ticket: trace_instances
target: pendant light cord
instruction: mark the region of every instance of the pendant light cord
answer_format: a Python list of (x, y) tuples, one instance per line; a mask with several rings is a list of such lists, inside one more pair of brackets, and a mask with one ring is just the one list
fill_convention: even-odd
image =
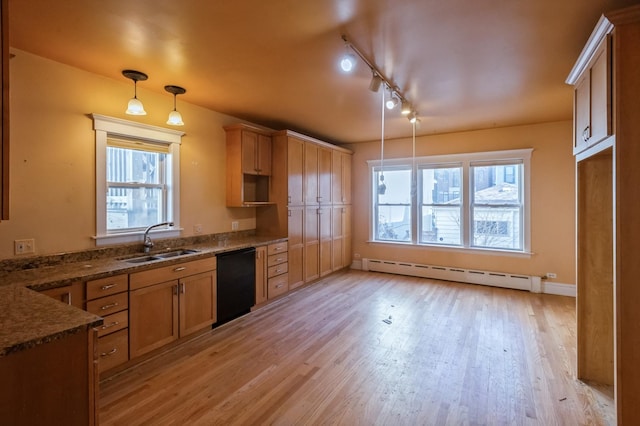
[(381, 165), (380, 178), (381, 184), (384, 180), (384, 146), (385, 124), (385, 102), (384, 89), (381, 92)]

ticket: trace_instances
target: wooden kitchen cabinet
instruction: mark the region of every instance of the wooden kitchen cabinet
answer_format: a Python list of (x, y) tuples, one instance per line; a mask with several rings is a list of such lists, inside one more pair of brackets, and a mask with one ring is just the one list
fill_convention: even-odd
[(268, 298), (272, 299), (289, 291), (289, 282), (288, 273), (289, 267), (288, 246), (288, 242), (280, 242), (267, 245), (267, 267), (268, 289)]
[(178, 295), (178, 280), (173, 280), (166, 282), (148, 286), (130, 292), (130, 355), (132, 359), (177, 340), (179, 336)]
[(287, 178), (288, 184), (288, 195), (287, 204), (290, 206), (300, 206), (304, 205), (304, 194), (303, 190), (304, 184), (304, 153), (305, 143), (300, 139), (288, 136), (287, 141), (288, 152), (287, 150), (287, 164), (288, 174)]
[(60, 301), (63, 303), (83, 309), (84, 309), (84, 284), (81, 282), (76, 282), (69, 285), (41, 291), (41, 293)]
[(327, 275), (332, 272), (332, 248), (333, 244), (332, 239), (332, 206), (326, 207), (319, 207), (318, 212), (319, 240), (320, 247), (319, 258), (318, 262), (319, 266), (319, 273), (321, 277)]
[(216, 321), (216, 257), (211, 257), (130, 274), (129, 312), (130, 354), (131, 359), (161, 347), (182, 337), (210, 326)]
[[(576, 140), (574, 144), (576, 159), (576, 286), (577, 378), (586, 382), (611, 386), (615, 405), (615, 423), (620, 425), (635, 424), (640, 416), (640, 335), (636, 330), (640, 321), (638, 277), (640, 273), (640, 263), (637, 259), (640, 224), (638, 217), (640, 199), (637, 195), (640, 184), (640, 169), (637, 164), (640, 157), (640, 102), (640, 56), (637, 49), (640, 36), (640, 4), (625, 9), (607, 13), (600, 18), (567, 80), (576, 89), (575, 122)], [(578, 139), (586, 127), (590, 132), (584, 140)], [(603, 98), (612, 103), (605, 109)], [(607, 127), (605, 118), (611, 120)]]
[(351, 181), (352, 155), (337, 150), (333, 150), (332, 155), (332, 167), (331, 171), (332, 181), (332, 198), (333, 204), (351, 204)]
[(211, 271), (186, 277), (179, 280), (180, 289), (179, 300), (179, 336), (183, 337), (203, 329), (210, 326), (216, 322), (216, 291), (217, 287), (216, 282), (216, 275)]
[(245, 207), (271, 204), (271, 182), (270, 177), (272, 173), (272, 143), (270, 133), (258, 128), (242, 124), (224, 127), (226, 134), (226, 201), (228, 207)]
[(288, 249), (289, 265), (288, 282), (290, 290), (304, 284), (304, 255), (303, 257), (304, 247), (303, 231), (304, 223), (304, 207), (299, 206), (288, 208)]
[(586, 68), (574, 87), (574, 154), (581, 152), (587, 148), (596, 144), (612, 134), (611, 105), (611, 89), (612, 85), (610, 36), (603, 38), (600, 44), (593, 54)]
[(129, 331), (128, 327), (129, 309), (128, 274), (120, 274), (113, 276), (87, 281), (85, 285), (86, 295), (86, 310), (104, 318), (103, 324), (96, 328), (98, 335), (98, 370), (100, 374), (124, 363), (129, 360)]
[(255, 267), (256, 275), (256, 282), (255, 301), (256, 305), (266, 302), (268, 297), (267, 294), (267, 246), (261, 246), (256, 248), (256, 263)]

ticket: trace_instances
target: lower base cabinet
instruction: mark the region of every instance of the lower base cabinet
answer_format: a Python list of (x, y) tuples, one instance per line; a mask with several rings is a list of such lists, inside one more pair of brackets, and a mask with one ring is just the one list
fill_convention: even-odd
[(130, 274), (129, 315), (129, 347), (131, 359), (140, 356), (190, 334), (210, 326), (216, 321), (216, 258), (204, 259)]

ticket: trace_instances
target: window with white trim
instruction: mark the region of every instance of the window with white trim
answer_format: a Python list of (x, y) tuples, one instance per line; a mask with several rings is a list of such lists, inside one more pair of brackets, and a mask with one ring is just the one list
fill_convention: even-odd
[(179, 150), (182, 132), (94, 114), (94, 128), (96, 133), (96, 244), (140, 241), (140, 235), (148, 226), (169, 221), (174, 222), (174, 228), (158, 228), (153, 231), (157, 235), (166, 237), (179, 236)]
[[(515, 150), (423, 157), (412, 159), (385, 159), (383, 164), (378, 161), (369, 161), (372, 184), (371, 242), (394, 242), (421, 245), (529, 253), (529, 173), (531, 149)], [(381, 182), (385, 185), (383, 194), (381, 190)]]

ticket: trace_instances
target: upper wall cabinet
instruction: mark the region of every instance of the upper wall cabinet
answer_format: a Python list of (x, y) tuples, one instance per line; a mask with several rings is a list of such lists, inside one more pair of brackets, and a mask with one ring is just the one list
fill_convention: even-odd
[(612, 77), (611, 36), (604, 32), (591, 40), (585, 49), (589, 49), (590, 53), (585, 55), (583, 50), (582, 62), (577, 63), (567, 81), (570, 84), (574, 85), (574, 154), (577, 154), (596, 144), (612, 134), (612, 113), (611, 109), (612, 95)]
[(228, 207), (252, 207), (261, 205), (272, 204), (270, 199), (272, 166), (271, 138), (270, 132), (243, 124), (237, 124), (224, 127), (226, 134), (226, 163), (227, 167), (226, 182), (226, 198)]

